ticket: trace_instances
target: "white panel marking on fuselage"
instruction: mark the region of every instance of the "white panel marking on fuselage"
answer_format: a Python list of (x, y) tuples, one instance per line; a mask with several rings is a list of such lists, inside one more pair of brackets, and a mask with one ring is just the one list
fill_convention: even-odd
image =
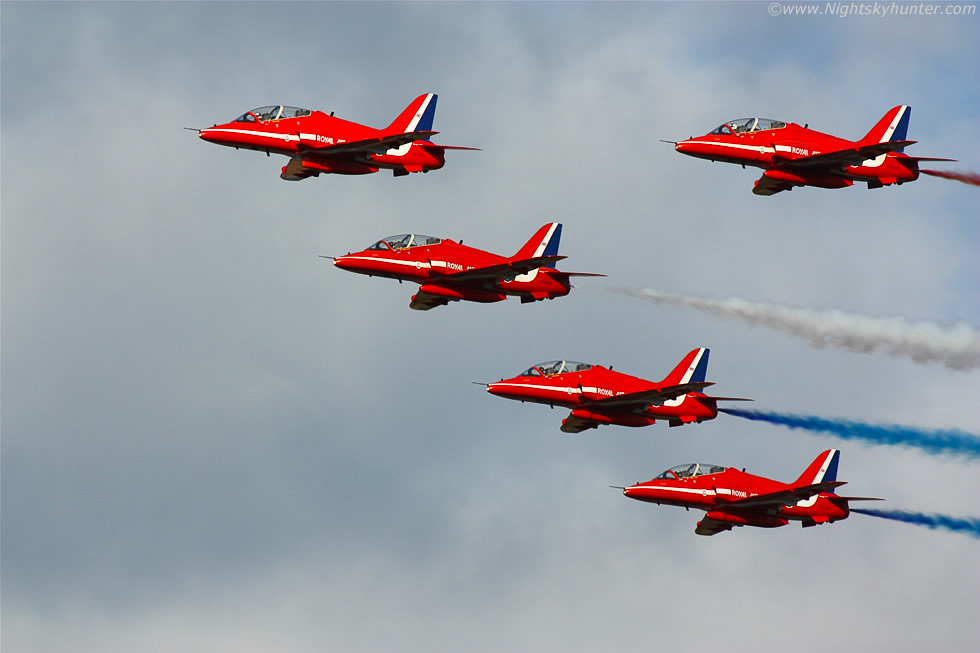
[(662, 490), (680, 493), (683, 494), (696, 494), (706, 496), (716, 496), (716, 491), (703, 488), (686, 488), (667, 486), (645, 486), (653, 489)]
[(428, 263), (424, 263), (420, 261), (409, 261), (375, 257), (352, 256), (348, 254), (348, 256), (341, 257), (347, 260), (357, 260), (388, 263), (421, 269), (433, 267)]
[(207, 128), (201, 131), (242, 134), (265, 137), (273, 139), (283, 140), (285, 142), (289, 142), (292, 135), (290, 134), (277, 134), (266, 132), (239, 129), (219, 128)]
[(743, 150), (764, 153), (773, 151), (772, 147), (756, 145), (748, 145), (710, 141), (689, 141), (684, 142), (687, 143), (726, 147), (739, 150)]

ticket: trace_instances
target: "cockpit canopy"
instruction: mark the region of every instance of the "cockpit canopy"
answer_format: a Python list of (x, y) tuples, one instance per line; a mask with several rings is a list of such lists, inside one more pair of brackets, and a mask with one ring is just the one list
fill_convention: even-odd
[(440, 238), (418, 234), (400, 234), (384, 238), (372, 245), (367, 250), (395, 250), (404, 249), (412, 247), (435, 245), (441, 242)]
[(778, 129), (786, 127), (786, 123), (779, 121), (763, 118), (745, 118), (726, 122), (711, 132), (711, 134), (724, 135), (733, 133), (737, 134), (767, 130)]
[(532, 376), (550, 376), (570, 372), (579, 372), (591, 369), (592, 365), (575, 361), (559, 360), (554, 360), (537, 364), (526, 370), (519, 375), (523, 377)]
[(674, 480), (678, 479), (691, 478), (701, 475), (720, 473), (725, 471), (725, 467), (716, 465), (703, 463), (690, 463), (676, 466), (665, 471), (655, 478), (657, 479)]
[(256, 122), (257, 120), (263, 122), (291, 118), (297, 118), (311, 115), (311, 111), (307, 109), (290, 106), (280, 105), (273, 105), (256, 108), (236, 118), (234, 122)]

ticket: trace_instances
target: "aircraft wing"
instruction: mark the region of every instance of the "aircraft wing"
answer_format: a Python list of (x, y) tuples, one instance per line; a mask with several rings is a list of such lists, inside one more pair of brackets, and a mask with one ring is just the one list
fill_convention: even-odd
[(597, 428), (599, 424), (593, 421), (576, 417), (570, 414), (563, 422), (560, 428), (561, 431), (567, 433), (579, 433), (588, 429)]
[(709, 536), (719, 534), (717, 533), (728, 531), (733, 529), (733, 524), (713, 519), (706, 516), (696, 525), (695, 534)]
[(320, 172), (314, 169), (305, 167), (300, 159), (291, 158), (285, 167), (283, 167), (280, 177), (285, 180), (290, 181), (298, 181), (306, 178), (319, 176)]
[(845, 484), (843, 481), (834, 481), (818, 483), (760, 495), (721, 504), (719, 508), (726, 511), (736, 509), (780, 508), (786, 506), (792, 505), (822, 492), (827, 492)]
[(859, 165), (864, 161), (898, 150), (915, 143), (915, 141), (891, 141), (822, 153), (814, 155), (795, 158), (784, 158), (778, 155), (773, 156), (782, 165), (805, 168), (823, 167), (830, 168), (849, 165)]
[(456, 272), (440, 276), (440, 282), (489, 282), (508, 281), (513, 279), (517, 276), (547, 265), (555, 263), (567, 257), (564, 256), (544, 256), (507, 262), (506, 263)]
[(659, 405), (668, 400), (674, 399), (685, 394), (698, 391), (713, 384), (712, 382), (695, 382), (663, 387), (649, 390), (613, 396), (586, 402), (591, 406), (621, 410), (644, 410), (651, 405)]
[(780, 192), (792, 189), (794, 185), (788, 182), (783, 181), (770, 178), (764, 174), (760, 179), (756, 181), (752, 192), (757, 195), (766, 196), (770, 196)]
[(398, 147), (404, 144), (427, 138), (439, 132), (429, 132), (418, 131), (341, 143), (318, 145), (311, 145), (301, 141), (300, 151), (332, 156), (346, 154), (383, 154), (389, 149)]
[(420, 290), (412, 299), (410, 303), (410, 309), (424, 311), (441, 306), (448, 305), (450, 300), (444, 297), (428, 293)]

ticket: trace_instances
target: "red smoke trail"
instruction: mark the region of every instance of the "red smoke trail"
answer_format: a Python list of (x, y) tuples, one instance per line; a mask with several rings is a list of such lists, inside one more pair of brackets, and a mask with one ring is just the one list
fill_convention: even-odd
[(971, 185), (980, 186), (980, 174), (971, 172), (964, 173), (949, 171), (925, 170), (920, 170), (921, 173), (929, 175), (962, 182)]

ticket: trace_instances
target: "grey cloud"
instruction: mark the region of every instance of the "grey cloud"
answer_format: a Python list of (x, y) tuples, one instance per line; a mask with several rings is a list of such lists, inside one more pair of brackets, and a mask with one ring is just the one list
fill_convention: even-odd
[[(249, 649), (646, 649), (653, 642), (682, 647), (705, 624), (695, 605), (709, 607), (718, 631), (736, 631), (761, 614), (773, 615), (771, 650), (798, 633), (801, 592), (812, 620), (843, 625), (799, 643), (801, 650), (879, 643), (897, 650), (970, 642), (968, 629), (895, 624), (894, 614), (914, 613), (930, 624), (966, 624), (979, 587), (971, 543), (855, 519), (819, 529), (741, 530), (724, 539), (695, 537), (693, 512), (630, 504), (605, 486), (649, 478), (670, 465), (701, 458), (791, 479), (827, 441), (728, 419), (681, 429), (607, 429), (572, 439), (557, 431), (561, 411), (500, 401), (472, 385), (556, 356), (595, 361), (657, 379), (691, 346), (712, 346), (711, 372), (723, 387), (776, 408), (810, 413), (829, 403), (838, 415), (977, 430), (977, 420), (962, 408), (980, 389), (975, 376), (803, 347), (688, 312), (657, 316), (605, 291), (606, 280), (582, 280), (569, 297), (541, 304), (455, 305), (421, 315), (407, 309), (411, 285), (344, 274), (316, 255), (341, 253), (406, 230), (443, 234), (492, 251), (512, 251), (544, 221), (562, 220), (569, 269), (609, 273), (609, 283), (649, 282), (681, 292), (731, 293), (884, 314), (901, 309), (936, 320), (973, 319), (965, 298), (978, 267), (969, 247), (975, 196), (931, 178), (898, 189), (798, 192), (766, 203), (749, 193), (754, 172), (681, 158), (656, 139), (688, 135), (745, 112), (809, 119), (851, 135), (898, 99), (916, 105), (910, 130), (929, 154), (964, 157), (934, 117), (967, 115), (974, 103), (962, 84), (946, 83), (971, 66), (934, 54), (938, 34), (972, 52), (967, 27), (922, 28), (905, 47), (923, 50), (922, 75), (881, 74), (837, 82), (850, 63), (822, 58), (828, 36), (789, 27), (797, 46), (774, 73), (764, 73), (771, 51), (735, 35), (773, 31), (764, 5), (216, 4), (4, 5), (3, 47), (3, 645), (20, 650)], [(436, 126), (444, 142), (485, 148), (479, 153), (452, 153), (444, 170), (409, 177), (323, 178), (290, 185), (277, 179), (282, 159), (208, 146), (184, 131), (281, 98), (370, 124), (385, 124), (417, 93), (440, 92)], [(848, 445), (841, 464), (854, 487), (912, 509), (966, 511), (977, 488), (968, 468)], [(878, 35), (876, 25), (841, 27), (839, 19), (820, 28)], [(876, 60), (855, 38), (854, 60)], [(922, 587), (944, 586), (939, 599)]]

